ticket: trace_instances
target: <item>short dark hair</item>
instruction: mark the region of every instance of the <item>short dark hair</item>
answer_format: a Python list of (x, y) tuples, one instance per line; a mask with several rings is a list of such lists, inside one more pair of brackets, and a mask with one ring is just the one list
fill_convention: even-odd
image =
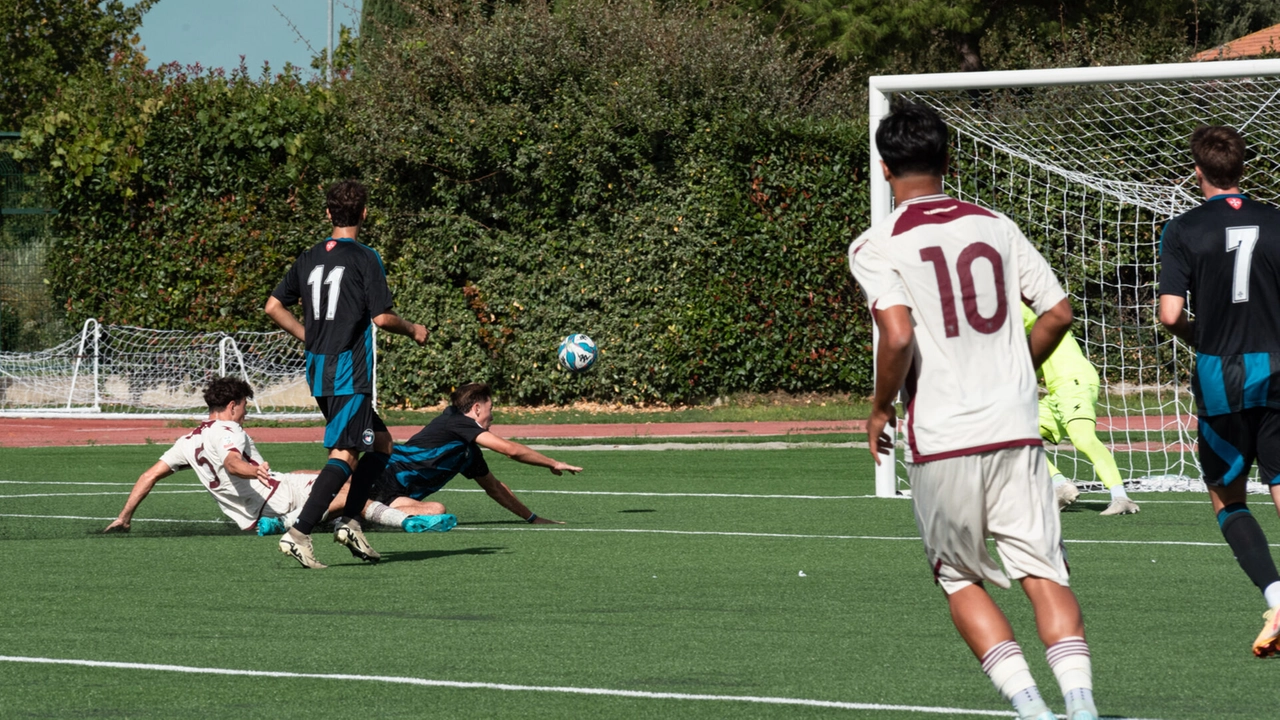
[(356, 180), (348, 179), (337, 183), (328, 190), (326, 197), (326, 206), (334, 227), (353, 227), (361, 224), (368, 197), (368, 192), (365, 186)]
[(1194, 161), (1208, 183), (1217, 188), (1232, 188), (1237, 187), (1244, 173), (1244, 163), (1247, 151), (1245, 141), (1235, 129), (1227, 126), (1201, 126), (1192, 133), (1190, 140), (1190, 146)]
[(212, 411), (221, 410), (231, 403), (254, 397), (254, 392), (250, 385), (241, 378), (229, 377), (217, 377), (210, 382), (204, 391), (203, 396), (208, 408)]
[(451, 405), (457, 412), (465, 414), (477, 403), (492, 399), (491, 389), (486, 383), (480, 382), (465, 383), (456, 389), (450, 396)]
[(948, 127), (936, 111), (926, 106), (914, 104), (900, 105), (881, 120), (875, 134), (876, 148), (890, 172), (897, 178), (912, 175), (929, 175), (942, 176), (946, 171), (948, 155)]

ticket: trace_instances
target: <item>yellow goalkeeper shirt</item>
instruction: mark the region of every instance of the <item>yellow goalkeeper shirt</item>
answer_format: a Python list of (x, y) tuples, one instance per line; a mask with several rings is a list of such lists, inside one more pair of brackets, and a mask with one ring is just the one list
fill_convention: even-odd
[[(1097, 386), (1099, 382), (1099, 376), (1094, 366), (1084, 354), (1080, 346), (1075, 340), (1069, 329), (1059, 345), (1040, 368), (1047, 390), (1051, 393), (1068, 384), (1079, 384)], [(1025, 330), (1029, 334), (1037, 318), (1034, 312), (1024, 304), (1022, 310)]]

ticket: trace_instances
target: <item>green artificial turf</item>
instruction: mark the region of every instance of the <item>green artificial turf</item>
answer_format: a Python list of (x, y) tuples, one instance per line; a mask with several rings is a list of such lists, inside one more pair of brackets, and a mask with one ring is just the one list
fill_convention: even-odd
[[(276, 541), (235, 531), (187, 472), (161, 482), (140, 509), (130, 535), (99, 534), (123, 503), (132, 482), (164, 450), (159, 446), (5, 449), (0, 474), (0, 656), (190, 666), (200, 673), (0, 661), (0, 717), (265, 718), (318, 714), (367, 717), (704, 718), (939, 718), (924, 712), (759, 704), (732, 700), (602, 696), (522, 689), (431, 687), (364, 679), (225, 676), (206, 669), (331, 674), (707, 696), (748, 696), (1005, 712), (1007, 708), (955, 632), (924, 560), (908, 501), (872, 498), (872, 466), (866, 450), (812, 447), (788, 450), (554, 451), (555, 457), (585, 467), (582, 475), (561, 477), (490, 455), (490, 466), (536, 513), (569, 522), (562, 527), (527, 526), (459, 477), (437, 496), (462, 522), (450, 533), (414, 535), (385, 530), (369, 534), (385, 561), (368, 567), (318, 533), (317, 553), (330, 569), (306, 572), (276, 550)], [(1256, 660), (1247, 649), (1261, 622), (1262, 599), (1234, 562), (1201, 495), (1135, 495), (1144, 508), (1136, 517), (1100, 518), (1105, 495), (1088, 495), (1062, 516), (1074, 584), (1086, 614), (1100, 710), (1113, 717), (1172, 718), (1260, 717), (1271, 713), (1278, 661)], [(1018, 591), (992, 591), (1009, 614), (1046, 699), (1062, 710), (1027, 603)], [(315, 445), (264, 445), (262, 451), (277, 470), (319, 467), (324, 452)], [(1258, 501), (1255, 512), (1273, 540), (1280, 540), (1280, 521)]]

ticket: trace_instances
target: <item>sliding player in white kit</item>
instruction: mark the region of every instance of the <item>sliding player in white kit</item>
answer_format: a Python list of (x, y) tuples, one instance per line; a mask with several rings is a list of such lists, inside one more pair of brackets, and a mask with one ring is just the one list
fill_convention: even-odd
[(168, 451), (138, 479), (120, 515), (106, 528), (105, 532), (129, 531), (132, 517), (138, 506), (158, 481), (184, 468), (192, 468), (200, 482), (216, 500), (220, 510), (242, 530), (252, 530), (262, 517), (283, 518), (290, 526), (308, 497), (315, 476), (304, 477), (274, 474), (240, 424), (247, 412), (247, 400), (253, 396), (252, 389), (243, 381), (229, 376), (212, 380), (203, 395), (210, 412), (209, 418), (190, 433), (178, 439)]
[[(1079, 605), (1069, 586), (1058, 509), (1039, 436), (1036, 367), (1053, 351), (1072, 321), (1070, 304), (1048, 265), (1013, 222), (1001, 214), (943, 195), (942, 178), (947, 168), (948, 128), (934, 110), (909, 104), (883, 118), (874, 137), (898, 208), (850, 244), (851, 271), (867, 296), (879, 334), (874, 401), (867, 429), (872, 454), (878, 464), (889, 440), (883, 429), (895, 423), (894, 398), (905, 390), (908, 467), (916, 519), (934, 577), (946, 594), (954, 624), (998, 689), (1023, 719), (1054, 720), (1040, 694), (1008, 621), (984, 588), (985, 581), (1008, 589), (1011, 578), (1019, 580), (1034, 609), (1038, 632), (1065, 699), (1068, 720), (1098, 720), (1092, 694), (1091, 661)], [(1028, 339), (1021, 322), (1021, 298), (1039, 315)], [(993, 536), (1004, 566), (1004, 573), (987, 552), (986, 539)]]
[[(311, 492), (316, 472), (287, 474), (272, 472), (241, 424), (247, 412), (247, 400), (253, 397), (253, 389), (244, 380), (220, 376), (211, 381), (203, 393), (210, 416), (195, 429), (177, 440), (161, 458), (138, 478), (123, 509), (103, 532), (129, 532), (134, 513), (159, 481), (182, 469), (193, 468), (201, 485), (216, 499), (220, 510), (242, 530), (257, 530), (259, 535), (282, 533), (295, 522)], [(402, 502), (394, 509), (373, 500), (365, 503), (364, 516), (374, 522), (410, 532), (446, 531), (456, 525), (456, 516), (431, 513), (441, 505), (434, 503)], [(343, 509), (346, 498), (345, 486), (331, 503), (324, 517)]]

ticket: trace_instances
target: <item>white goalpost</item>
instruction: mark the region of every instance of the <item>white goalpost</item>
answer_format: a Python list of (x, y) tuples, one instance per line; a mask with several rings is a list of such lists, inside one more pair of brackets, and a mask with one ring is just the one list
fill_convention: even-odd
[[(871, 150), (870, 195), (872, 224), (891, 214), (893, 202), (882, 175), (873, 135), (895, 100), (925, 104), (937, 110), (952, 129), (951, 166), (945, 189), (955, 197), (991, 207), (1013, 218), (1059, 274), (1076, 313), (1075, 336), (1098, 369), (1101, 381), (1098, 415), (1099, 436), (1113, 451), (1125, 479), (1144, 491), (1202, 489), (1195, 454), (1195, 409), (1188, 384), (1194, 352), (1161, 330), (1156, 318), (1160, 233), (1166, 220), (1201, 203), (1188, 146), (1189, 133), (1202, 124), (1226, 124), (1241, 130), (1251, 150), (1242, 190), (1252, 197), (1275, 204), (1280, 197), (1280, 59), (1153, 65), (871, 77), (869, 84)], [(1092, 466), (1068, 446), (1050, 450), (1054, 464), (1078, 482), (1094, 482)], [(897, 496), (905, 477), (895, 448), (894, 460), (877, 466), (876, 495)]]
[(306, 382), (302, 344), (285, 332), (183, 332), (101, 324), (87, 319), (78, 335), (55, 347), (37, 352), (0, 352), (0, 417), (199, 418), (208, 414), (201, 392), (211, 378), (228, 375), (243, 378), (256, 394), (250, 402), (249, 416), (261, 418), (311, 418), (320, 417)]

